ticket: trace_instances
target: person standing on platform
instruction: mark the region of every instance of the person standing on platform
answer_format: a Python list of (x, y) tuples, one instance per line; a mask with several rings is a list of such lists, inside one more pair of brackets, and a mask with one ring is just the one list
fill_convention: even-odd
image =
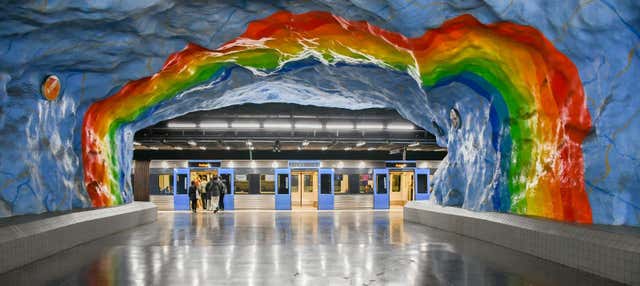
[(189, 188), (188, 192), (189, 198), (191, 202), (191, 208), (193, 213), (196, 213), (197, 203), (197, 189), (195, 181), (191, 181), (191, 185)]
[(218, 211), (217, 207), (220, 193), (220, 189), (218, 184), (216, 183), (218, 179), (219, 178), (215, 175), (214, 175), (211, 181), (211, 201), (211, 207), (214, 208), (215, 206), (214, 214)]
[(207, 210), (213, 210), (214, 207), (212, 199), (214, 180), (215, 175), (214, 177), (213, 175), (207, 183), (205, 187), (207, 194), (207, 196), (209, 200), (208, 205), (209, 209)]
[(218, 205), (216, 211), (220, 210), (223, 211), (224, 211), (224, 195), (225, 195), (227, 191), (226, 184), (222, 181), (223, 180), (219, 177), (216, 183), (219, 185), (220, 194), (219, 199)]
[(202, 198), (203, 210), (208, 210), (208, 206), (211, 198), (210, 199), (210, 195), (208, 192), (207, 187), (209, 184), (206, 180), (204, 181), (202, 181), (200, 187), (200, 191)]

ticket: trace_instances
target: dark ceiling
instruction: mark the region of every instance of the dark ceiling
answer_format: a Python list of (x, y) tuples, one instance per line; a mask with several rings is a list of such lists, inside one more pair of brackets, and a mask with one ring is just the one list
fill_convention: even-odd
[(195, 112), (154, 125), (138, 131), (134, 136), (136, 154), (165, 154), (172, 153), (222, 151), (228, 152), (281, 153), (355, 153), (400, 154), (404, 148), (413, 154), (423, 152), (441, 152), (446, 150), (435, 145), (435, 137), (431, 134), (401, 117), (394, 109), (378, 109), (352, 110), (288, 104), (272, 103), (268, 104), (247, 104), (207, 111)]

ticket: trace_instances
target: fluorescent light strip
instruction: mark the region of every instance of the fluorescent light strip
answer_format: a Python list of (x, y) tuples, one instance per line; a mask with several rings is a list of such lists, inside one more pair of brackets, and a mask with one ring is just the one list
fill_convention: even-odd
[(380, 123), (359, 123), (356, 125), (356, 129), (363, 130), (380, 130), (384, 129), (384, 125)]
[(201, 122), (199, 125), (200, 128), (216, 128), (225, 129), (229, 126), (227, 122), (219, 121), (213, 121), (211, 122)]
[(391, 123), (389, 124), (388, 124), (386, 129), (388, 130), (395, 131), (407, 131), (414, 130), (415, 127), (414, 126), (410, 124), (400, 123)]
[(322, 129), (322, 125), (321, 123), (307, 122), (299, 122), (295, 123), (295, 128), (298, 129)]
[(264, 122), (263, 124), (263, 128), (268, 129), (290, 129), (292, 128), (292, 124), (288, 122)]
[(354, 125), (353, 124), (345, 123), (327, 123), (326, 126), (327, 129), (339, 130), (354, 129)]
[(250, 128), (256, 129), (260, 128), (260, 124), (256, 122), (232, 122), (231, 125), (232, 128), (243, 128), (252, 129)]
[(169, 122), (167, 125), (167, 127), (172, 128), (196, 128), (196, 124), (195, 123), (183, 122)]

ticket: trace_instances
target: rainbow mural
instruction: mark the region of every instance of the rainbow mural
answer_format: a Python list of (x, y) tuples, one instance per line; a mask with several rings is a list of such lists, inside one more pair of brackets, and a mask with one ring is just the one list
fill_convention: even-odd
[(231, 67), (241, 66), (261, 76), (284, 71), (285, 64), (314, 58), (326, 64), (342, 63), (375, 65), (382, 68), (409, 73), (426, 91), (455, 81), (466, 84), (491, 102), (490, 123), (493, 131), (492, 146), (500, 155), (500, 169), (508, 178), (504, 184), (497, 185), (492, 200), (496, 210), (573, 222), (592, 223), (592, 215), (584, 184), (584, 165), (581, 144), (592, 125), (580, 79), (575, 65), (560, 52), (535, 28), (504, 22), (486, 25), (469, 15), (463, 15), (445, 22), (441, 27), (428, 31), (422, 37), (408, 38), (361, 21), (350, 21), (326, 12), (295, 14), (284, 11), (249, 24), (245, 33), (215, 50), (210, 50), (191, 44), (168, 59), (160, 72), (150, 77), (130, 82), (114, 95), (91, 105), (84, 117), (82, 143), (85, 188), (96, 207), (120, 204), (124, 202), (124, 179), (119, 170), (117, 135), (122, 126), (142, 118), (155, 106), (195, 86), (222, 78)]

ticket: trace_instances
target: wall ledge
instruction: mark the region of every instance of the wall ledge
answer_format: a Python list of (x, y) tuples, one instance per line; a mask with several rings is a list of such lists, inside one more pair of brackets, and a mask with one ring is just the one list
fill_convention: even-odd
[(157, 207), (151, 202), (135, 202), (121, 206), (68, 213), (54, 216), (44, 215), (42, 219), (33, 219), (27, 222), (12, 224), (3, 224), (0, 228), (0, 256), (4, 258), (0, 260), (0, 273), (6, 272), (78, 245), (134, 227), (155, 221), (157, 217)]
[(454, 207), (444, 207), (423, 201), (414, 201), (408, 203), (404, 208), (404, 220), (451, 232), (492, 243), (587, 272), (620, 282), (635, 285), (640, 285), (640, 228), (616, 226), (571, 224), (538, 218), (491, 212), (476, 212)]

